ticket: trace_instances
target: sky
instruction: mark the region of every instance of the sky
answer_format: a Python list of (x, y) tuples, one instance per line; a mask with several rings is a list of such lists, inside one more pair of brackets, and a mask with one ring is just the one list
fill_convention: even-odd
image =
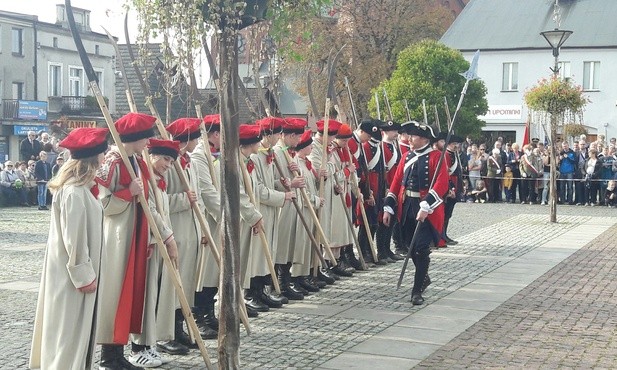
[[(98, 1), (90, 0), (72, 0), (71, 4), (75, 7), (91, 10), (91, 29), (95, 32), (104, 33), (102, 26), (104, 25), (112, 35), (118, 37), (120, 43), (125, 43), (123, 22), (124, 20), (124, 11), (123, 6), (126, 0), (102, 0)], [(64, 4), (64, 0), (0, 0), (0, 10), (4, 10), (14, 12), (33, 15), (37, 15), (41, 21), (55, 23), (56, 15), (56, 4)], [(134, 11), (132, 18), (129, 13), (129, 29), (131, 34), (131, 38), (135, 39), (137, 35), (137, 29), (136, 14)]]

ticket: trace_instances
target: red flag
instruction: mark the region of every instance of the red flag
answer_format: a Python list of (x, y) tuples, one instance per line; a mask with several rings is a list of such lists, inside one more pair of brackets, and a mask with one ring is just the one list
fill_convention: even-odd
[(525, 127), (524, 133), (522, 146), (524, 146), (530, 143), (529, 134), (529, 122), (526, 122)]

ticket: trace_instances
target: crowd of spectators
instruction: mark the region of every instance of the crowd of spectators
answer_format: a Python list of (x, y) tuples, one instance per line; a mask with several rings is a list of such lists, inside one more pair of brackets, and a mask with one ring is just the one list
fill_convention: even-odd
[(460, 201), (483, 203), (488, 202), (500, 202), (548, 205), (550, 169), (551, 160), (555, 161), (557, 169), (558, 204), (595, 206), (602, 205), (613, 207), (617, 204), (617, 195), (615, 195), (615, 182), (617, 174), (616, 138), (611, 138), (607, 144), (603, 135), (598, 135), (598, 140), (588, 143), (584, 134), (571, 144), (567, 141), (555, 143), (553, 156), (550, 147), (536, 139), (521, 147), (516, 143), (504, 143), (501, 137), (491, 146), (485, 143), (475, 144), (469, 137), (460, 147), (460, 156), (463, 169), (463, 190), (460, 194)]
[(37, 204), (39, 210), (48, 210), (47, 206), (51, 201), (51, 197), (47, 188), (47, 183), (57, 172), (64, 163), (64, 153), (57, 145), (57, 141), (44, 131), (38, 134), (30, 130), (26, 138), (20, 142), (20, 161), (8, 160), (0, 164), (0, 192), (4, 205), (14, 205), (26, 207)]

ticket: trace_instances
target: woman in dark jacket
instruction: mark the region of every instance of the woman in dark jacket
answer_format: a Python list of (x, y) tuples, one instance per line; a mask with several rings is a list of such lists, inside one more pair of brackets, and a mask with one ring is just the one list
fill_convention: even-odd
[(37, 184), (37, 191), (38, 195), (37, 198), (38, 200), (39, 210), (48, 210), (47, 205), (47, 184), (50, 179), (52, 175), (52, 171), (51, 166), (47, 161), (47, 154), (45, 151), (41, 151), (39, 155), (39, 159), (36, 163), (34, 172)]
[(585, 197), (586, 205), (595, 205), (598, 201), (599, 180), (602, 167), (602, 159), (597, 157), (598, 151), (593, 148), (588, 151), (589, 156), (585, 162), (585, 165), (581, 169), (581, 173), (585, 181)]

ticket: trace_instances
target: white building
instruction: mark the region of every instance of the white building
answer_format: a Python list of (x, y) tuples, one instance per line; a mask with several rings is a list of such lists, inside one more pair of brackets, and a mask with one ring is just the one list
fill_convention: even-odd
[[(487, 124), (483, 129), (488, 139), (503, 136), (506, 141), (522, 142), (526, 123), (528, 119), (528, 110), (524, 103), (524, 93), (541, 79), (550, 77), (554, 60), (550, 46), (539, 32), (555, 29), (556, 25), (553, 19), (554, 1), (522, 0), (471, 0), (441, 39), (443, 43), (462, 52), (469, 61), (477, 49), (482, 50), (477, 72), (487, 86), (489, 111), (484, 118)], [(584, 122), (591, 137), (606, 133), (608, 137), (617, 136), (617, 74), (612, 70), (617, 63), (617, 23), (613, 21), (617, 15), (617, 2), (602, 0), (561, 0), (559, 4), (561, 19), (560, 29), (574, 31), (559, 52), (560, 76), (572, 79), (575, 84), (581, 85), (591, 101), (584, 112)], [(530, 136), (545, 139), (541, 125), (531, 123)]]
[[(68, 25), (64, 5), (57, 6), (57, 23), (40, 22), (37, 16), (0, 11), (0, 96), (2, 100), (0, 120), (0, 163), (9, 158), (13, 160), (19, 159), (19, 144), (28, 131), (47, 131), (50, 123), (62, 117), (64, 128), (68, 130), (75, 127), (94, 126), (103, 121), (102, 115), (89, 90), (88, 83)], [(94, 69), (98, 76), (102, 94), (109, 99), (108, 104), (111, 112), (115, 113), (115, 50), (106, 35), (91, 31), (90, 26), (90, 10), (73, 8), (76, 21), (80, 28), (81, 37)]]

